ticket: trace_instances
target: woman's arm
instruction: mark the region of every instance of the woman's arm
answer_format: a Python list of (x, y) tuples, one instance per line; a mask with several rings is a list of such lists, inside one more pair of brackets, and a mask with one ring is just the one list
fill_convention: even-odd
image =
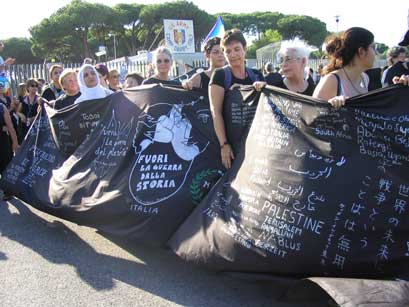
[(182, 87), (186, 89), (187, 90), (192, 90), (194, 87), (197, 88), (200, 86), (201, 78), (201, 77), (200, 73), (197, 73), (192, 76), (192, 77), (187, 80), (183, 82), (182, 83)]
[(5, 106), (2, 106), (4, 110), (4, 119), (9, 133), (12, 141), (12, 149), (15, 154), (18, 148), (18, 144), (16, 132), (13, 126), (10, 116), (9, 112)]
[(209, 86), (209, 91), (210, 107), (213, 119), (214, 126), (215, 130), (219, 143), (221, 147), (221, 154), (222, 162), (226, 169), (229, 169), (231, 166), (231, 160), (234, 159), (234, 155), (231, 146), (228, 141), (226, 134), (225, 124), (223, 116), (223, 111), (224, 95), (225, 91), (224, 88), (218, 85), (213, 84)]
[(322, 78), (319, 83), (314, 90), (313, 97), (325, 100), (329, 103), (335, 108), (339, 108), (345, 104), (346, 97), (342, 96), (337, 96), (338, 86), (338, 81), (336, 77), (332, 74), (328, 74)]

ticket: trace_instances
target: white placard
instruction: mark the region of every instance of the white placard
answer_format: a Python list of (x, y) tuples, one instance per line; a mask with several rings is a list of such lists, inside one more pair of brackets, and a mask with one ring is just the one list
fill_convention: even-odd
[(164, 19), (164, 30), (166, 45), (173, 53), (194, 53), (195, 51), (193, 20), (176, 20)]

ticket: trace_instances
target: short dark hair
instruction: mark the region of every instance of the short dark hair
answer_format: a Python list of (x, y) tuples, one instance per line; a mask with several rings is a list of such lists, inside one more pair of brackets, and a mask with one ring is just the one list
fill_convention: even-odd
[(100, 73), (104, 78), (107, 78), (109, 74), (108, 68), (106, 67), (107, 66), (101, 63), (99, 63), (95, 65), (95, 68), (99, 74)]
[(220, 45), (221, 39), (218, 37), (214, 37), (210, 39), (206, 42), (206, 43), (204, 47), (204, 51), (206, 54), (210, 54), (213, 47), (219, 45)]
[(144, 78), (140, 75), (137, 73), (130, 73), (126, 75), (125, 79), (130, 78), (131, 78), (135, 79), (138, 83), (138, 85), (141, 85), (144, 80)]
[(247, 44), (243, 34), (242, 33), (239, 29), (232, 29), (225, 32), (220, 44), (223, 49), (226, 45), (232, 44), (230, 43), (234, 42), (238, 42), (241, 43), (244, 48), (245, 48)]

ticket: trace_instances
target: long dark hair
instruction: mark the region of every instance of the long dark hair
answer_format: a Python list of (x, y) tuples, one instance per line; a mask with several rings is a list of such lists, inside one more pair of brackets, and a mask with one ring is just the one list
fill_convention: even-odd
[(374, 43), (374, 36), (369, 30), (359, 27), (352, 27), (344, 32), (337, 36), (332, 36), (327, 39), (326, 44), (326, 50), (330, 58), (329, 64), (327, 66), (326, 73), (328, 73), (341, 68), (349, 64), (357, 53), (361, 47), (367, 50), (370, 44)]

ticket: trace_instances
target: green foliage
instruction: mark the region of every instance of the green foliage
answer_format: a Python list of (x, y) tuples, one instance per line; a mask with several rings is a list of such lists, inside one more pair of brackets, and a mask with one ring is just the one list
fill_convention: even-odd
[(321, 46), (328, 33), (326, 29), (326, 24), (319, 20), (315, 18), (308, 16), (289, 15), (280, 19), (277, 24), (278, 30), (282, 35), (284, 39), (293, 39), (296, 37), (303, 39), (312, 45), (317, 46)]
[(112, 7), (95, 3), (91, 3), (81, 0), (75, 0), (58, 10), (50, 16), (31, 28), (32, 43), (31, 48), (34, 56), (48, 59), (53, 58), (59, 61), (81, 61), (84, 57), (93, 56), (99, 45), (107, 46), (108, 58), (113, 57), (113, 38), (111, 34), (115, 34), (118, 57), (137, 54), (137, 50), (155, 48), (164, 37), (163, 28), (163, 19), (188, 19), (193, 20), (196, 46), (196, 50), (200, 50), (201, 43), (213, 25), (218, 15), (223, 17), (226, 29), (240, 28), (246, 35), (258, 37), (249, 48), (248, 57), (255, 57), (255, 50), (268, 44), (284, 39), (291, 39), (297, 36), (316, 46), (320, 46), (327, 35), (326, 24), (317, 19), (307, 16), (286, 15), (276, 12), (261, 12), (234, 14), (226, 13), (211, 15), (197, 7), (193, 2), (182, 0), (157, 4), (144, 5), (140, 4), (118, 4)]
[(5, 48), (1, 56), (5, 59), (10, 57), (16, 59), (16, 64), (26, 64), (41, 63), (42, 59), (34, 56), (31, 49), (33, 43), (27, 38), (17, 38), (15, 37), (4, 40)]
[(261, 38), (256, 40), (248, 47), (247, 52), (247, 58), (255, 58), (257, 49), (259, 49), (269, 44), (281, 41), (282, 40), (282, 36), (281, 35), (277, 30), (272, 30), (270, 29), (265, 32), (266, 33), (261, 35)]

